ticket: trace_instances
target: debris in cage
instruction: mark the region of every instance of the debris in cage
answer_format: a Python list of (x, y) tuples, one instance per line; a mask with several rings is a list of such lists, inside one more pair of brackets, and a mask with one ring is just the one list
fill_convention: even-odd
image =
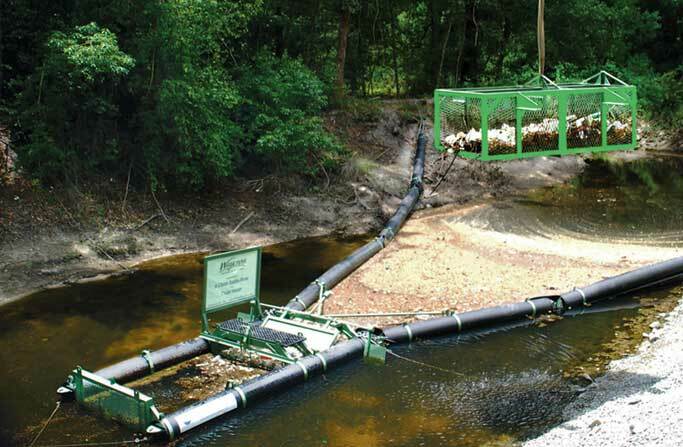
[(607, 136), (608, 144), (625, 144), (631, 141), (632, 137), (632, 123), (629, 121), (623, 123), (620, 121), (613, 121), (608, 127), (607, 132)]
[[(532, 123), (522, 128), (522, 148), (557, 149), (559, 136), (558, 128), (559, 120), (551, 118), (545, 118), (541, 123)], [(567, 138), (572, 147), (600, 146), (601, 132), (600, 120), (590, 116), (578, 118), (574, 115), (567, 116)], [(503, 154), (516, 152), (516, 132), (515, 127), (504, 124), (498, 128), (489, 129), (488, 133), (489, 149), (489, 154)], [(442, 145), (451, 149), (480, 153), (482, 145), (481, 131), (473, 128), (466, 133), (462, 132), (451, 134), (442, 139)], [(608, 144), (613, 144), (630, 141), (631, 135), (631, 122), (611, 121), (608, 127)]]

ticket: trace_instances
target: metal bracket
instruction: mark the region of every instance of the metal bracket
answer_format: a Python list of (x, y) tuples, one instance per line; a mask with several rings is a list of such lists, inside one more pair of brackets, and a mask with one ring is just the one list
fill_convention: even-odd
[(151, 352), (148, 350), (143, 350), (140, 355), (145, 359), (148, 364), (150, 370), (150, 374), (155, 372), (155, 366), (152, 359), (151, 358)]
[(293, 298), (292, 299), (290, 302), (295, 302), (301, 305), (304, 310), (306, 309), (307, 305), (300, 299), (298, 295)]
[(380, 236), (382, 238), (386, 241), (390, 241), (394, 238), (395, 234), (393, 230), (392, 229), (387, 227), (381, 231)]
[(324, 309), (324, 301), (332, 295), (332, 290), (325, 290), (325, 282), (320, 280), (316, 279), (313, 284), (317, 284), (319, 288), (318, 299), (316, 306), (317, 306), (317, 314), (322, 316)]
[(364, 340), (364, 359), (366, 363), (386, 364), (386, 356), (387, 350), (383, 343), (384, 343), (384, 339), (380, 336), (374, 335), (369, 332), (366, 332), (358, 336)]
[(590, 305), (592, 304), (587, 301), (587, 298), (583, 290), (579, 288), (575, 287), (572, 290), (577, 292), (581, 295), (582, 299), (583, 306), (588, 307), (592, 306)]

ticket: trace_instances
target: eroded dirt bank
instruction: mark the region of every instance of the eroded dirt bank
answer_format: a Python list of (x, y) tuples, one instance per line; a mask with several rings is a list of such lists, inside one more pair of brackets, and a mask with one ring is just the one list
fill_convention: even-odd
[[(397, 207), (407, 188), (415, 142), (416, 117), (390, 105), (373, 122), (360, 124), (344, 114), (330, 115), (328, 121), (350, 148), (356, 148), (354, 155), (338, 174), (317, 183), (288, 178), (238, 179), (223, 191), (208, 195), (178, 197), (171, 194), (152, 196), (146, 191), (124, 193), (124, 189), (102, 194), (79, 191), (68, 196), (50, 188), (38, 190), (30, 185), (21, 184), (2, 188), (0, 196), (0, 304), (14, 300), (40, 289), (116, 274), (126, 274), (139, 262), (168, 255), (188, 252), (226, 250), (253, 245), (263, 245), (304, 237), (335, 233), (358, 234), (376, 231)], [(420, 208), (470, 202), (568, 180), (582, 168), (584, 161), (579, 157), (528, 160), (497, 165), (457, 159), (437, 191), (427, 194), (420, 203)], [(426, 168), (426, 186), (435, 186), (446, 172), (450, 159), (448, 155), (435, 153), (430, 140)], [(427, 133), (431, 137), (432, 130), (428, 124)]]

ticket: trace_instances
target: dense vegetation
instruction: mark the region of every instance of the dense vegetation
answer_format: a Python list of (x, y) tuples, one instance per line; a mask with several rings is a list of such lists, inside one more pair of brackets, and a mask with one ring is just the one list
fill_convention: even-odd
[[(204, 189), (247, 169), (253, 172), (295, 172), (313, 176), (322, 168), (333, 167), (343, 155), (342, 145), (322, 126), (321, 113), (326, 107), (343, 105), (348, 97), (426, 95), (436, 86), (511, 83), (527, 80), (537, 71), (536, 2), (516, 0), (137, 0), (54, 0), (50, 1), (4, 0), (0, 20), (0, 121), (12, 126), (13, 144), (26, 174), (43, 181), (77, 183), (92, 176), (133, 177), (136, 182), (173, 189)], [(669, 126), (682, 118), (683, 0), (546, 0), (546, 75), (560, 79), (582, 77), (604, 68), (639, 85), (643, 111)]]

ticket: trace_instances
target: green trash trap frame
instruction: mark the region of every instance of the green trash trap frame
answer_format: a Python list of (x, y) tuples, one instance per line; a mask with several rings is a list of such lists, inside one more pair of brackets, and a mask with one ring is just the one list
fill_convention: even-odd
[(434, 95), (434, 142), (438, 150), (453, 150), (466, 158), (475, 158), (483, 161), (506, 160), (543, 156), (636, 149), (637, 143), (636, 136), (637, 88), (602, 70), (592, 77), (576, 83), (556, 83), (544, 76), (538, 76), (524, 86), (451, 89), (436, 89)]

